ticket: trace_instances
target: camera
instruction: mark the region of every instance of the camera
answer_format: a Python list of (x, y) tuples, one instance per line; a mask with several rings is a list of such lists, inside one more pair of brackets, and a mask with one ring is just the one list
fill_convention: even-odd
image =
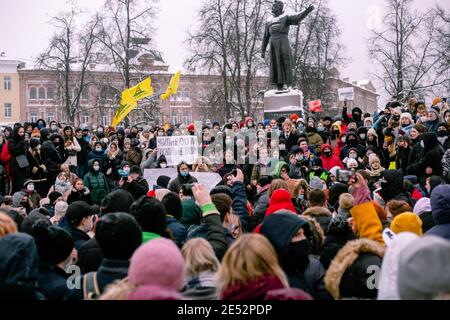
[(355, 171), (345, 170), (338, 170), (337, 173), (337, 178), (338, 182), (344, 183), (347, 184), (350, 180), (352, 178), (356, 179), (356, 175)]

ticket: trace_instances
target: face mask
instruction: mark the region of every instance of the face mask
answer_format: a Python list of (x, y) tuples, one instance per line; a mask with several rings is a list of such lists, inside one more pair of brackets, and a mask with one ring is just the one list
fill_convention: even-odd
[(97, 152), (101, 152), (102, 150), (102, 148), (101, 147), (97, 147), (96, 150)]
[(301, 161), (305, 158), (302, 156), (296, 156), (296, 160), (299, 161)]
[(56, 130), (59, 128), (55, 125), (52, 125), (51, 128), (54, 132)]
[(128, 174), (129, 174), (130, 170), (130, 168), (128, 167), (124, 168), (123, 167), (123, 171)]
[(96, 165), (94, 166), (93, 167), (94, 171), (99, 171), (100, 169), (101, 168), (97, 165)]
[(309, 264), (309, 257), (308, 257), (310, 249), (309, 248), (309, 243), (307, 239), (296, 242), (289, 243), (287, 256), (285, 258), (286, 262), (286, 266), (284, 266), (286, 269), (299, 272), (304, 273)]
[(440, 137), (445, 137), (447, 135), (447, 131), (440, 131), (436, 134)]
[(366, 139), (366, 135), (365, 134), (361, 134), (359, 135), (362, 140), (365, 140)]
[(299, 200), (304, 200), (304, 194), (299, 194), (298, 197)]
[(324, 154), (324, 156), (329, 157), (331, 156), (331, 151), (326, 151), (322, 154)]
[(96, 130), (100, 133), (103, 133), (104, 129), (103, 131), (103, 128), (98, 128), (98, 130)]
[(340, 140), (344, 143), (346, 142), (346, 138), (344, 137)]
[(427, 116), (424, 116), (420, 117), (421, 122), (423, 123), (427, 121), (428, 121), (428, 117)]
[(347, 141), (347, 144), (350, 145), (356, 145), (356, 140), (352, 139), (351, 139)]
[(160, 167), (162, 168), (166, 168), (167, 166), (167, 164), (165, 163), (160, 163)]
[(354, 159), (358, 158), (357, 157), (357, 154), (355, 154), (351, 153), (353, 154), (349, 154), (349, 158)]
[(32, 192), (35, 190), (35, 186), (33, 184), (29, 184), (28, 186), (27, 184), (27, 191), (31, 193)]
[(323, 127), (319, 127), (318, 126), (317, 131), (322, 132), (324, 131), (324, 128)]
[(279, 150), (282, 151), (286, 150), (286, 146), (284, 144), (280, 144), (279, 146)]
[(184, 172), (180, 172), (181, 176), (186, 177), (188, 176), (189, 172), (187, 171), (182, 171)]
[(303, 131), (305, 127), (303, 126), (305, 125), (298, 125), (297, 128), (301, 131)]

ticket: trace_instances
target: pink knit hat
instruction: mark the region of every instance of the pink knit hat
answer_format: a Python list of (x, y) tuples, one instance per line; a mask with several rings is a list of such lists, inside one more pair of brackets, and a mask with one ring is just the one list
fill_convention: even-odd
[(138, 287), (127, 297), (131, 300), (177, 300), (181, 299), (180, 291), (184, 285), (185, 275), (185, 267), (184, 260), (180, 251), (173, 241), (162, 238), (152, 240), (138, 248), (132, 256), (128, 274), (129, 282), (136, 285)]

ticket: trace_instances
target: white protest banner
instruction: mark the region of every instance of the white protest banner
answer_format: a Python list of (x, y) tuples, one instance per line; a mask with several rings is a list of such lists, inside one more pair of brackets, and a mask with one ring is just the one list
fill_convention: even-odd
[(344, 100), (353, 101), (354, 99), (354, 88), (352, 87), (348, 87), (346, 88), (342, 88), (338, 89), (339, 101), (346, 101)]
[(158, 157), (164, 155), (167, 161), (167, 166), (175, 166), (179, 164), (179, 162), (184, 161), (192, 165), (199, 155), (198, 152), (199, 147), (198, 140), (197, 136), (164, 136), (162, 137), (157, 137), (157, 141)]
[[(163, 169), (144, 169), (144, 177), (147, 181), (151, 189), (156, 185), (157, 178), (163, 175), (167, 176), (171, 178), (171, 180), (177, 177), (177, 172), (176, 168), (167, 168)], [(221, 177), (218, 173), (216, 173), (192, 172), (189, 173), (197, 179), (199, 183), (205, 185), (205, 186), (209, 192), (211, 190), (222, 180)]]

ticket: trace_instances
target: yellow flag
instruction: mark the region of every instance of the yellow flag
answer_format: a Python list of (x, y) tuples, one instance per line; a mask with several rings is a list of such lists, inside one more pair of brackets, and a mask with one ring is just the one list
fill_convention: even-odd
[(181, 73), (181, 71), (178, 71), (172, 78), (170, 81), (169, 85), (165, 93), (160, 96), (162, 100), (166, 100), (168, 98), (172, 95), (177, 93), (178, 91), (179, 84)]
[(119, 123), (137, 106), (137, 102), (133, 97), (128, 89), (122, 93), (122, 97), (120, 105), (118, 110), (113, 121), (112, 126), (115, 127)]
[(134, 87), (130, 88), (129, 90), (131, 95), (136, 101), (140, 101), (147, 97), (152, 96), (153, 94), (153, 89), (151, 83), (151, 78), (149, 77)]

